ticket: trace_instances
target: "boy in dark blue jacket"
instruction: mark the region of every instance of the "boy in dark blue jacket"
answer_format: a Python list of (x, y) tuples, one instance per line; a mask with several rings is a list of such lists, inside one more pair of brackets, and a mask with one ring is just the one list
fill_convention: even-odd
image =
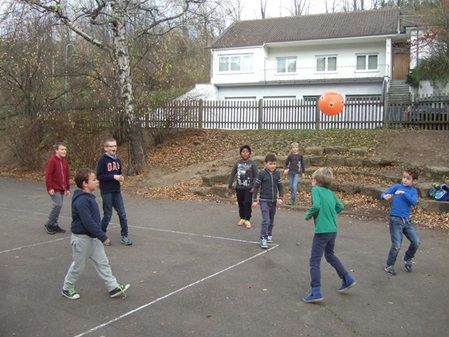
[[(100, 182), (100, 189), (103, 202), (103, 216), (101, 224), (102, 229), (105, 233), (106, 231), (112, 216), (112, 209), (115, 209), (119, 218), (121, 229), (121, 243), (127, 246), (132, 245), (132, 242), (128, 234), (128, 223), (123, 199), (121, 191), (121, 185), (124, 181), (124, 177), (122, 174), (122, 164), (117, 155), (117, 143), (115, 139), (109, 138), (104, 143), (104, 148), (105, 152), (100, 158), (97, 165), (97, 177)], [(110, 245), (110, 242), (105, 245)]]
[(71, 243), (73, 254), (73, 261), (64, 280), (62, 291), (62, 295), (71, 300), (79, 299), (80, 295), (75, 290), (76, 283), (84, 272), (85, 266), (88, 259), (92, 260), (99, 275), (103, 279), (111, 297), (115, 297), (124, 292), (129, 288), (130, 284), (124, 285), (120, 284), (112, 274), (108, 259), (105, 253), (103, 244), (107, 244), (109, 240), (105, 232), (101, 229), (100, 220), (100, 211), (95, 199), (95, 195), (92, 192), (97, 189), (98, 183), (94, 171), (87, 168), (83, 168), (77, 171), (75, 178), (75, 183), (79, 189), (74, 192), (72, 199), (72, 204)]
[[(260, 246), (263, 249), (268, 249), (268, 243), (273, 242), (272, 232), (274, 225), (274, 217), (276, 213), (276, 208), (283, 203), (283, 186), (280, 174), (276, 169), (276, 156), (273, 154), (268, 154), (265, 158), (264, 164), (265, 168), (260, 171), (254, 183), (253, 202), (253, 207), (258, 207), (260, 204), (262, 219), (260, 239), (261, 237)], [(260, 189), (260, 197), (258, 198), (259, 187)]]

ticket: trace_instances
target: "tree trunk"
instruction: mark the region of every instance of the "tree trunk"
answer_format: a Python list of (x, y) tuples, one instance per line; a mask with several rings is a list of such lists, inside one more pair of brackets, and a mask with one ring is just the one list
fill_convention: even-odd
[(114, 53), (116, 65), (116, 70), (119, 83), (119, 94), (121, 98), (120, 110), (119, 113), (123, 116), (123, 120), (125, 120), (126, 134), (128, 142), (128, 175), (135, 175), (143, 172), (146, 165), (146, 156), (143, 147), (143, 133), (138, 114), (136, 112), (134, 96), (128, 43), (125, 24), (126, 15), (125, 5), (122, 0), (116, 0), (111, 7), (116, 20), (113, 25), (114, 37)]

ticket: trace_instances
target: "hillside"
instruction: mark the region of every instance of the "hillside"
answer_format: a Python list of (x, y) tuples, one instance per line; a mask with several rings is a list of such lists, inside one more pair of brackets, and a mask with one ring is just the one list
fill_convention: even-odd
[[(283, 157), (289, 154), (289, 142), (296, 141), (300, 142), (300, 151), (311, 146), (344, 146), (350, 148), (367, 147), (369, 157), (393, 160), (412, 164), (419, 167), (430, 166), (448, 166), (449, 150), (449, 133), (445, 131), (389, 130), (325, 130), (320, 132), (312, 131), (253, 131), (195, 130), (172, 134), (169, 141), (161, 145), (149, 149), (149, 161), (150, 169), (148, 174), (129, 178), (126, 185), (127, 190), (131, 193), (153, 198), (167, 198), (179, 200), (201, 200), (205, 198), (192, 192), (193, 187), (202, 186), (202, 176), (228, 174), (233, 164), (239, 156), (238, 149), (242, 144), (250, 144), (253, 150), (253, 158), (271, 152)], [(355, 217), (362, 218), (366, 217), (387, 219), (389, 205), (359, 194), (346, 195), (340, 193), (339, 197), (344, 201), (348, 213)], [(441, 215), (415, 210), (414, 216), (418, 223), (426, 227), (449, 228), (448, 216), (445, 212)], [(346, 175), (341, 179), (381, 183), (375, 171), (366, 176), (360, 175)], [(298, 209), (304, 209), (309, 206), (310, 192), (305, 190), (300, 192)], [(227, 200), (211, 195), (206, 198), (223, 201)], [(338, 170), (344, 168), (334, 168), (338, 179)]]

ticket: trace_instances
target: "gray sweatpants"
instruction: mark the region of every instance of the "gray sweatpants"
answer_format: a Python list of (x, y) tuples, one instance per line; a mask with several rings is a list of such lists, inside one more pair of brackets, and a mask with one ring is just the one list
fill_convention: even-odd
[(63, 205), (64, 194), (57, 191), (54, 195), (50, 196), (52, 200), (52, 203), (50, 213), (48, 218), (47, 223), (48, 224), (53, 226), (58, 225), (59, 216)]
[(119, 285), (116, 279), (112, 274), (108, 259), (106, 255), (104, 247), (101, 241), (95, 238), (92, 238), (86, 235), (72, 234), (71, 238), (71, 242), (73, 257), (73, 261), (64, 279), (63, 290), (74, 290), (77, 282), (83, 274), (87, 260), (91, 259), (97, 272), (104, 281), (106, 287), (109, 292), (115, 289)]

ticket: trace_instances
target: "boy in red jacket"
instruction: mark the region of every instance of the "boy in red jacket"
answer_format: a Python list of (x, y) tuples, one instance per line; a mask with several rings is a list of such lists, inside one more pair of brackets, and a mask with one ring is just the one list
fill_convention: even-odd
[(70, 175), (68, 163), (66, 159), (67, 149), (65, 145), (61, 143), (56, 143), (53, 147), (56, 153), (50, 157), (47, 163), (45, 171), (45, 178), (47, 191), (52, 200), (51, 210), (47, 221), (44, 226), (48, 234), (65, 233), (66, 231), (59, 226), (58, 221), (63, 202), (63, 198), (70, 195)]

